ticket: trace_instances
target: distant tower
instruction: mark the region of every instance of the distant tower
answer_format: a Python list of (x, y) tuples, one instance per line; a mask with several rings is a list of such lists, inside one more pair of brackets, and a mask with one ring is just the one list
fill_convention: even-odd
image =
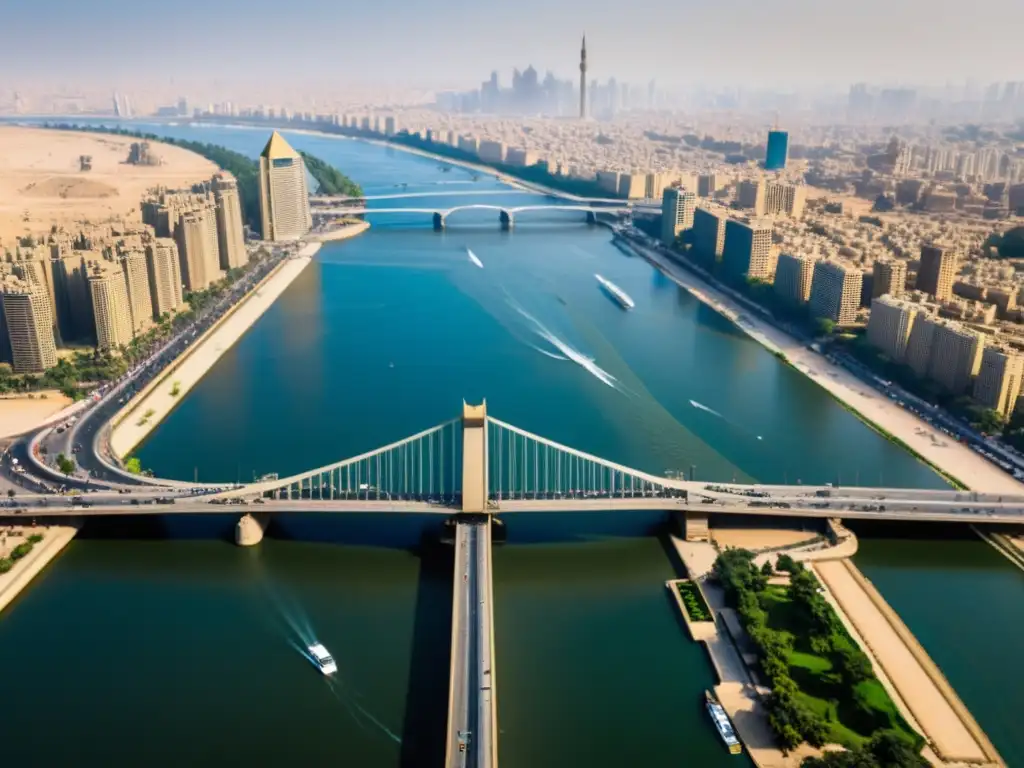
[(579, 66), (580, 70), (580, 119), (585, 119), (587, 114), (586, 89), (587, 88), (586, 81), (587, 63), (585, 34), (582, 40), (581, 57)]

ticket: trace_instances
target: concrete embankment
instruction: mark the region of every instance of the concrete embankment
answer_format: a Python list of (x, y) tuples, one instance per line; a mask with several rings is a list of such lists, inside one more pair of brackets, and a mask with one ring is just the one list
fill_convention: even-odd
[(309, 243), (295, 256), (286, 259), (262, 280), (260, 284), (211, 327), (171, 366), (133, 397), (131, 401), (112, 419), (111, 448), (116, 455), (122, 458), (142, 442), (214, 365), (225, 352), (230, 349), (303, 271), (321, 247), (321, 243)]
[(931, 658), (898, 616), (875, 588), (849, 560), (816, 563), (811, 566), (820, 578), (841, 618), (872, 659), (879, 676), (895, 693), (894, 700), (927, 739), (926, 756), (936, 765), (1004, 765), (996, 750)]
[(307, 239), (313, 242), (333, 242), (345, 240), (365, 232), (370, 226), (369, 222), (365, 221), (346, 225), (344, 226), (310, 233)]
[(30, 583), (67, 545), (75, 537), (80, 527), (76, 520), (65, 525), (34, 529), (27, 526), (21, 529), (28, 533), (39, 533), (43, 535), (43, 540), (36, 544), (28, 555), (17, 561), (8, 573), (0, 575), (0, 611), (4, 610)]

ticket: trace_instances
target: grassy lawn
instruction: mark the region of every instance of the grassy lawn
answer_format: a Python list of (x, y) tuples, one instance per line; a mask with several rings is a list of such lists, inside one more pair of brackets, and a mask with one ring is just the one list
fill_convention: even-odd
[[(762, 605), (768, 615), (768, 627), (789, 634), (793, 641), (793, 649), (786, 658), (790, 674), (800, 689), (800, 698), (806, 706), (823, 717), (830, 726), (830, 741), (852, 748), (864, 744), (877, 729), (892, 729), (904, 732), (912, 741), (916, 735), (899, 713), (895, 705), (882, 685), (876, 678), (857, 684), (852, 698), (846, 696), (842, 682), (828, 654), (817, 653), (811, 648), (798, 607), (788, 598), (785, 587), (772, 585), (762, 595)], [(855, 645), (852, 638), (846, 637), (851, 646)]]
[(684, 604), (688, 615), (691, 621), (713, 621), (713, 616), (696, 584), (690, 581), (682, 581), (677, 584), (677, 588)]

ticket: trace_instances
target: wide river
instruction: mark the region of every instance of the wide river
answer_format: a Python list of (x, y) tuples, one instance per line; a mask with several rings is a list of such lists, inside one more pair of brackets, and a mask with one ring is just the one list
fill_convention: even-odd
[[(453, 213), (446, 233), (432, 232), (429, 213), (379, 214), (363, 237), (324, 247), (314, 262), (138, 450), (143, 465), (164, 476), (230, 481), (314, 467), (385, 444), (456, 416), (463, 402), (487, 399), (489, 413), (537, 434), (652, 473), (693, 470), (699, 479), (825, 482), (941, 487), (934, 473), (862, 425), (821, 390), (651, 268), (613, 247), (608, 230), (583, 224), (581, 213), (527, 213), (517, 217), (515, 232), (501, 233), (494, 210)], [(355, 515), (331, 520), (310, 515), (273, 524), (261, 546), (243, 550), (229, 543), (234, 517), (92, 525), (0, 620), (0, 649), (9, 701), (0, 725), (7, 759), (31, 765), (190, 766), (341, 763), (360, 766), (433, 766), (442, 758), (447, 693), (451, 552), (435, 542), (437, 522), (426, 518)], [(508, 543), (496, 548), (494, 569), (501, 759), (503, 766), (733, 765), (700, 710), (700, 693), (714, 681), (703, 651), (681, 629), (663, 584), (674, 568), (657, 536), (659, 515), (544, 515), (508, 519)], [(1020, 639), (1024, 634), (1024, 575), (967, 534), (925, 540), (882, 528), (867, 530), (857, 562), (916, 632), (1011, 765), (1024, 765)], [(543, 205), (545, 197), (508, 190), (493, 179), (373, 144), (288, 133), (292, 145), (328, 160), (362, 184), (367, 195), (444, 191), (449, 198), (379, 201), (378, 207), (448, 208), (464, 204)], [(256, 156), (268, 131), (190, 126), (141, 126), (143, 130), (219, 144)], [(325, 683), (293, 649), (316, 635), (339, 659), (339, 677)], [(626, 314), (598, 289), (598, 272), (631, 294), (637, 309)]]

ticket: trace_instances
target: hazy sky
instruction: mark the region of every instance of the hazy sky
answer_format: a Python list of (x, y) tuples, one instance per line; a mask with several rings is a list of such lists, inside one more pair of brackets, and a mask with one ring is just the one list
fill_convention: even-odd
[(575, 76), (581, 32), (588, 34), (591, 76), (674, 86), (705, 82), (787, 86), (858, 81), (941, 84), (951, 80), (1024, 80), (1024, 60), (1020, 34), (1024, 26), (1023, 0), (860, 0), (843, 4), (824, 0), (592, 0), (514, 0), (501, 3), (467, 0), (174, 0), (165, 4), (132, 0), (0, 0), (4, 32), (0, 52), (0, 89), (43, 83), (82, 87), (114, 87), (150, 81), (185, 85), (198, 80), (230, 85), (260, 77), (281, 82), (296, 76), (326, 83), (404, 83), (434, 87), (473, 85), (497, 68), (506, 84), (513, 66), (535, 65), (542, 74), (550, 68), (562, 77)]

